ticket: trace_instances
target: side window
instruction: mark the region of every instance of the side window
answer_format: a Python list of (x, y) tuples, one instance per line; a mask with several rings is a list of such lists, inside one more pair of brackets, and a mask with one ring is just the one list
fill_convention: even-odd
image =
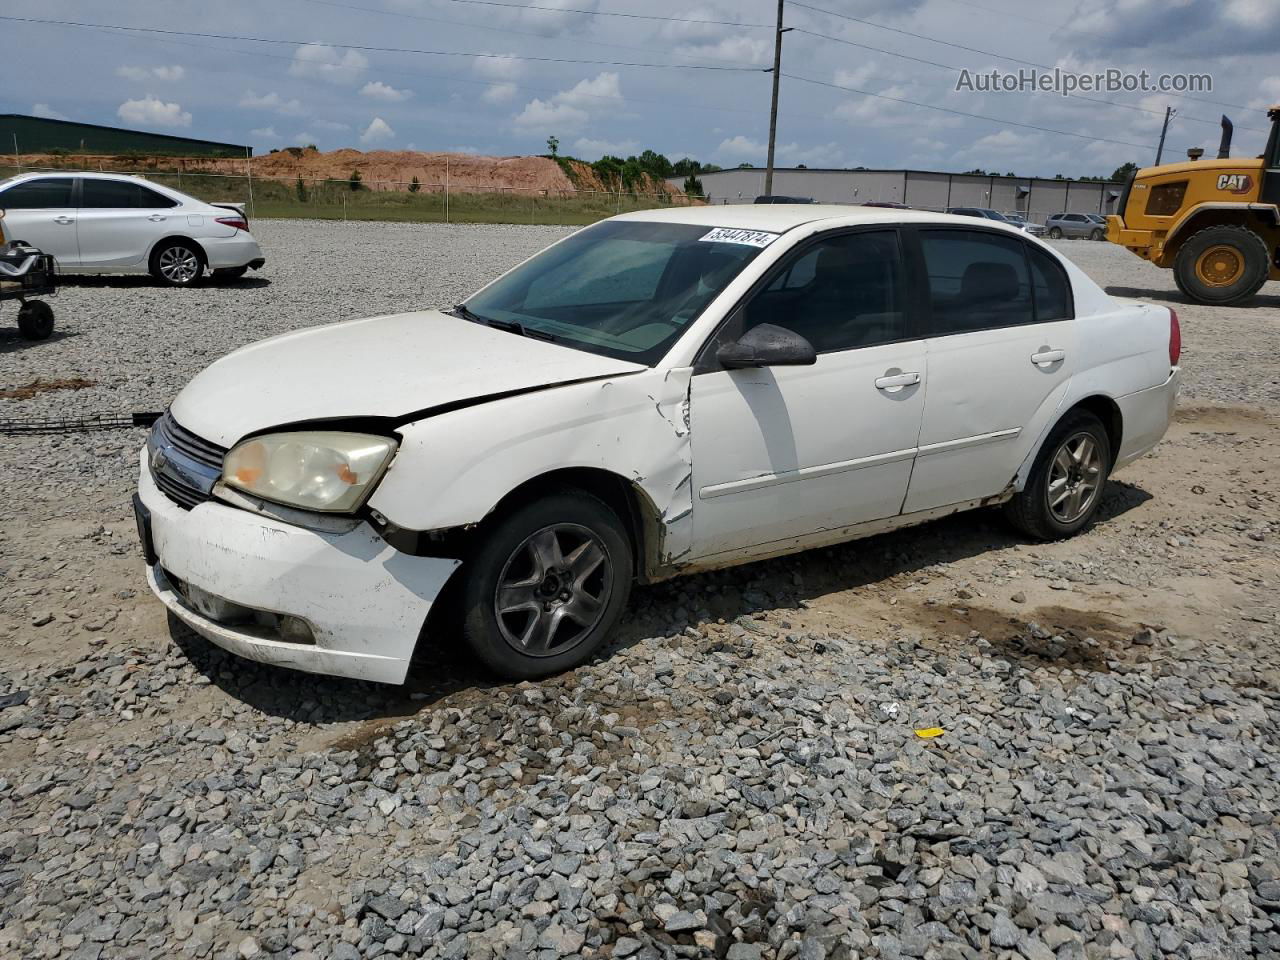
[(28, 181), (17, 184), (0, 193), (0, 208), (11, 210), (36, 209), (72, 209), (72, 178), (55, 177)]
[(1037, 323), (1069, 319), (1073, 318), (1073, 305), (1068, 278), (1062, 266), (1048, 254), (1037, 247), (1028, 245), (1027, 249), (1034, 291), (1035, 317)]
[(933, 334), (944, 335), (1032, 323), (1034, 315), (1024, 244), (1016, 238), (982, 232), (959, 230), (922, 230), (920, 234), (929, 286)]
[(88, 178), (84, 178), (82, 182), (81, 208), (98, 209), (146, 209), (165, 208), (176, 206), (175, 202), (152, 190), (134, 182)]
[(789, 329), (808, 339), (820, 354), (895, 341), (906, 337), (906, 321), (901, 300), (902, 259), (896, 230), (879, 230), (836, 236), (821, 240), (781, 266), (775, 279), (770, 282), (744, 306), (743, 331), (766, 322)]
[(1188, 185), (1188, 180), (1157, 185), (1150, 190), (1145, 212), (1147, 216), (1171, 216), (1175, 214), (1181, 209)]

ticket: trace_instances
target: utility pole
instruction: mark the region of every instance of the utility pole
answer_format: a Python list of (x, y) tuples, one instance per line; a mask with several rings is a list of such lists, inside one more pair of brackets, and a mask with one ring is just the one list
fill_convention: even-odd
[(1166, 112), (1159, 141), (1155, 162), (1156, 167), (1160, 165), (1168, 129), (1172, 118), (1176, 115), (1176, 111), (1171, 107), (1166, 107)]
[(782, 35), (792, 28), (783, 28), (784, 4), (785, 0), (778, 0), (775, 42), (775, 53), (772, 71), (772, 91), (766, 172), (764, 186), (764, 193), (771, 196), (774, 170), (776, 135), (782, 49)]

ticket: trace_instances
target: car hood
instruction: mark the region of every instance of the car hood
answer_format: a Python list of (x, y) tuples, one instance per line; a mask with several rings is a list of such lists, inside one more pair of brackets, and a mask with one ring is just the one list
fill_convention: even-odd
[(179, 425), (207, 440), (228, 447), (248, 435), (278, 426), (348, 419), (405, 422), (428, 414), (432, 410), (576, 381), (639, 372), (644, 366), (517, 335), (454, 317), (432, 310), (358, 320), (281, 335), (237, 350), (207, 367), (182, 390), (170, 408)]

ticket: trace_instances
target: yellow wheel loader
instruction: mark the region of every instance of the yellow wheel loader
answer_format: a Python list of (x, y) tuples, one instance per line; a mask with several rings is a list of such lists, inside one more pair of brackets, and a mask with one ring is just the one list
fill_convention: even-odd
[(1256, 158), (1230, 158), (1231, 122), (1223, 116), (1223, 133), (1217, 159), (1200, 160), (1201, 150), (1188, 150), (1189, 160), (1139, 169), (1127, 182), (1113, 215), (1107, 217), (1107, 239), (1160, 267), (1171, 268), (1178, 288), (1191, 300), (1206, 304), (1235, 305), (1252, 298), (1267, 279), (1280, 280), (1277, 252), (1280, 247), (1280, 105), (1267, 111), (1272, 124), (1264, 155)]

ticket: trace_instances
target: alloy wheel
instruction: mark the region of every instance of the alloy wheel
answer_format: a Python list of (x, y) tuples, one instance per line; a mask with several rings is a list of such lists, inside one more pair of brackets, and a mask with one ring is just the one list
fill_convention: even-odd
[(1051, 462), (1046, 494), (1050, 511), (1061, 524), (1072, 524), (1088, 513), (1098, 496), (1102, 485), (1102, 455), (1094, 436), (1088, 432), (1080, 432), (1070, 436), (1060, 444)]
[(161, 252), (158, 261), (158, 268), (165, 279), (174, 284), (188, 284), (199, 274), (200, 264), (197, 256), (191, 249), (178, 245), (167, 247)]
[(546, 657), (561, 654), (585, 640), (604, 615), (614, 584), (614, 567), (602, 539), (588, 527), (565, 523), (547, 526), (530, 535), (512, 553), (500, 574), (494, 596), (494, 614), (504, 640), (514, 649), (529, 656)]

